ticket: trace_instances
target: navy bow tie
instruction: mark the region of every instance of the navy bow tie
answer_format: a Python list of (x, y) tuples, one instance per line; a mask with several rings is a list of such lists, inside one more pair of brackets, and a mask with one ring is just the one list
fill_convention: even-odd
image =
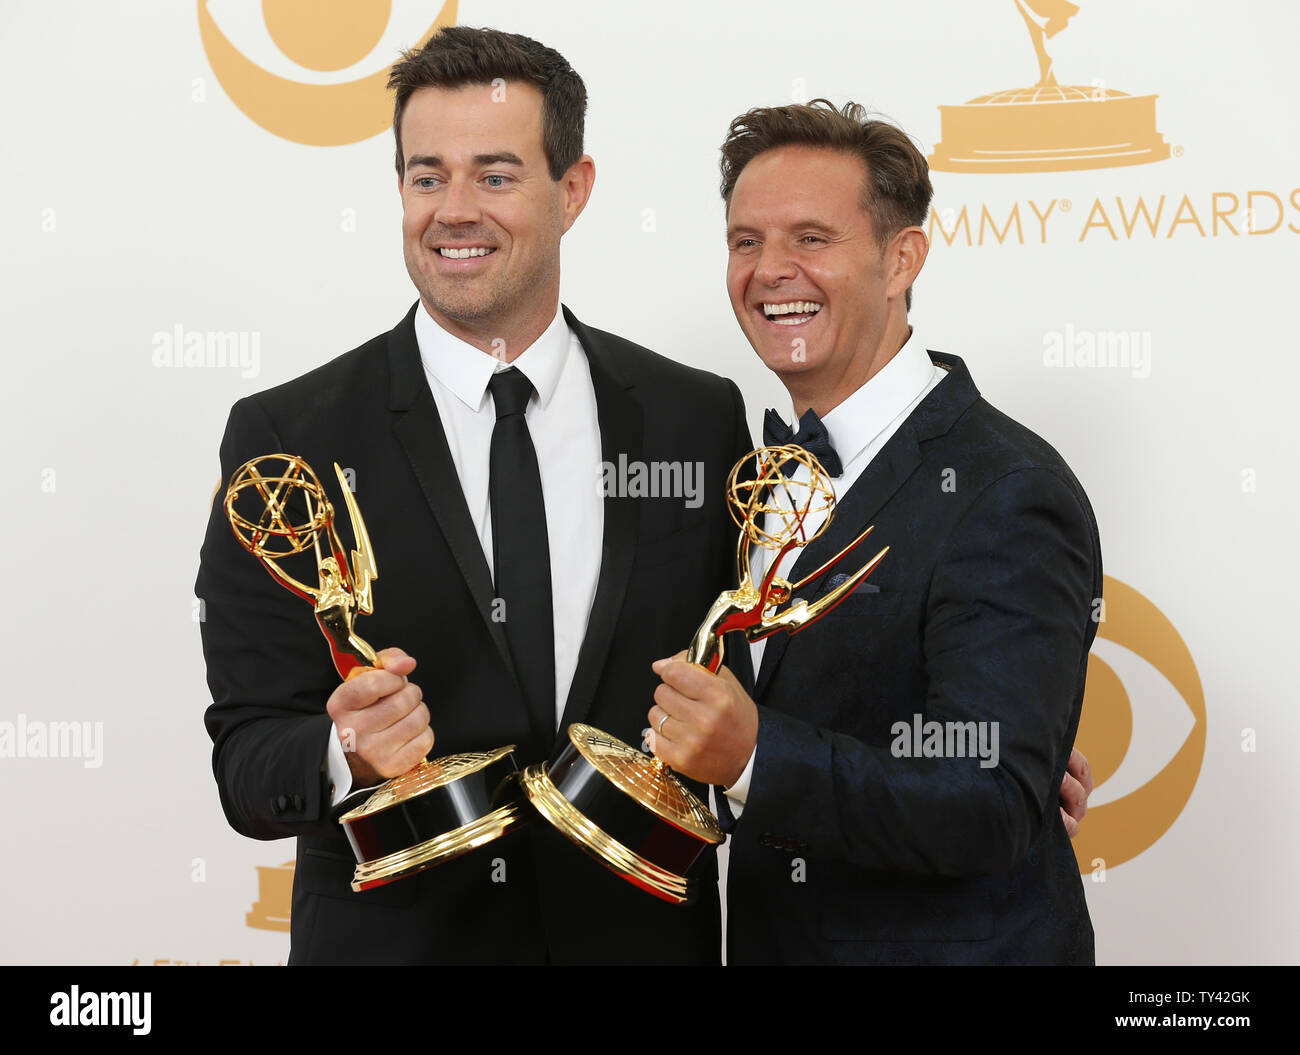
[(799, 445), (815, 456), (829, 475), (836, 478), (842, 475), (843, 469), (839, 456), (831, 444), (827, 430), (813, 409), (807, 410), (800, 419), (798, 433), (785, 423), (775, 410), (768, 408), (765, 413), (763, 428), (764, 445), (772, 446)]

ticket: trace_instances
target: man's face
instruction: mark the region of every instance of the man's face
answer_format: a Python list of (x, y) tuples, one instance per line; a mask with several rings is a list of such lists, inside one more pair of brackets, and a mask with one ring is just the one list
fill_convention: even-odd
[(733, 309), (746, 336), (766, 366), (784, 378), (801, 374), (828, 390), (869, 368), (884, 335), (888, 302), (886, 257), (877, 240), (871, 219), (862, 206), (866, 165), (858, 157), (825, 148), (787, 146), (763, 153), (745, 166), (734, 187), (728, 217), (728, 289)]
[(455, 89), (421, 88), (410, 96), (401, 120), (401, 140), (406, 168), (401, 183), (404, 253), (408, 271), (430, 313), (452, 331), (505, 334), (537, 312), (554, 312), (558, 293), (560, 237), (572, 221), (562, 203), (561, 185), (551, 179), (542, 143), (542, 95), (530, 85), (510, 82), (500, 91), (489, 85), (470, 85)]

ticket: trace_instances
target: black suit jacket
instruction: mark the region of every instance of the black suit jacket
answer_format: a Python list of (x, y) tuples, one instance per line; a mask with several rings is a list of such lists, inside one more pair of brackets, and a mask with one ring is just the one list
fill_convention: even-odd
[[(1097, 527), (1085, 493), (1054, 449), (982, 400), (960, 358), (930, 354), (951, 371), (906, 420), (840, 502), (831, 528), (801, 555), (791, 579), (812, 570), (874, 522), (865, 550), (808, 588), (809, 600), (831, 588), (833, 575), (850, 571), (886, 543), (891, 551), (865, 583), (820, 621), (796, 637), (769, 638), (754, 689), (761, 719), (750, 793), (738, 822), (719, 795), (725, 823), (732, 827), (728, 883), (728, 962), (865, 962), (870, 963), (1093, 962), (1093, 936), (1077, 864), (1058, 812), (1058, 795), (1080, 714), (1088, 649), (1095, 634), (1094, 601), (1102, 592)], [(984, 769), (977, 758), (900, 757), (899, 722), (911, 727), (919, 714), (923, 722), (998, 723), (998, 765)]]
[[(348, 888), (354, 861), (330, 803), (324, 762), (332, 724), (324, 705), (339, 681), (309, 606), (283, 588), (236, 542), (217, 500), (209, 521), (196, 588), (207, 609), (202, 631), (213, 703), (206, 715), (221, 802), (231, 826), (254, 839), (298, 838), (291, 930), (291, 962), (716, 962), (720, 947), (715, 857), (706, 853), (697, 866), (698, 904), (674, 907), (646, 895), (591, 861), (543, 822), (417, 876), (361, 894)], [(395, 645), (413, 655), (436, 735), (435, 756), (514, 743), (521, 765), (548, 759), (556, 748), (557, 731), (532, 726), (501, 627), (491, 616), (492, 584), (419, 357), (412, 310), (394, 330), (285, 385), (236, 403), (221, 448), (223, 480), (249, 458), (280, 451), (301, 455), (314, 467), (341, 512), (332, 461), (350, 469), (378, 562), (374, 615), (360, 619), (357, 631), (377, 649)], [(559, 734), (578, 719), (639, 745), (656, 680), (649, 663), (680, 650), (729, 576), (734, 536), (720, 500), (727, 471), (749, 444), (742, 402), (734, 383), (678, 364), (608, 333), (586, 327), (564, 310), (589, 359), (605, 461), (703, 463), (703, 503), (692, 509), (683, 498), (605, 497), (603, 546), (596, 595)], [(598, 486), (598, 466), (573, 466), (574, 488)]]

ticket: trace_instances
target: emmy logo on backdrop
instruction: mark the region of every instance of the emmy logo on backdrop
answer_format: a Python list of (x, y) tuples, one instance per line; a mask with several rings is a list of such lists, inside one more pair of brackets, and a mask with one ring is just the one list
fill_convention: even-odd
[(289, 860), (277, 866), (256, 866), (258, 881), (258, 898), (244, 919), (248, 927), (257, 929), (288, 932), (290, 928), (290, 918), (295, 861)]
[[(536, 810), (572, 841), (625, 880), (666, 901), (680, 903), (691, 899), (687, 873), (705, 847), (723, 842), (723, 834), (709, 809), (660, 761), (591, 726), (575, 723), (568, 728), (568, 742), (551, 762), (527, 767), (521, 780)], [(864, 540), (871, 528), (804, 578), (792, 583), (776, 574), (783, 557), (819, 538), (833, 520), (834, 493), (826, 472), (814, 456), (800, 446), (764, 447), (745, 456), (731, 469), (726, 496), (732, 518), (741, 530), (737, 546), (737, 588), (723, 592), (713, 604), (687, 649), (687, 660), (716, 673), (724, 659), (724, 634), (740, 630), (751, 643), (783, 630), (793, 634), (806, 628), (847, 597), (888, 552), (888, 546), (833, 589), (811, 603), (797, 598), (795, 592), (826, 574)], [(775, 553), (760, 583), (754, 584), (749, 553), (755, 546)], [(824, 514), (821, 524), (810, 529), (809, 520)]]
[(994, 92), (958, 105), (941, 105), (941, 137), (928, 161), (934, 170), (962, 172), (1041, 172), (1135, 165), (1167, 159), (1171, 151), (1156, 128), (1154, 94), (1135, 96), (1099, 85), (1087, 86), (1060, 85), (1045, 43), (1063, 29), (1080, 8), (1067, 0), (1013, 0), (1027, 26), (1039, 68), (1039, 81), (1032, 86)]
[[(313, 604), (316, 620), (330, 647), (336, 669), (345, 680), (364, 669), (381, 665), (375, 652), (355, 631), (356, 616), (373, 612), (372, 582), (378, 578), (376, 560), (364, 522), (341, 467), (334, 465), (357, 543), (349, 561), (337, 533), (333, 508), (318, 478), (302, 457), (274, 454), (252, 459), (234, 473), (223, 505), (235, 536), (281, 585)], [(519, 785), (512, 745), (485, 752), (468, 752), (425, 761), (379, 787), (365, 802), (339, 819), (358, 862), (352, 883), (355, 892), (373, 888), (417, 873), (494, 840), (529, 820), (530, 812)], [(280, 563), (310, 550), (315, 559), (317, 585), (313, 586), (290, 575)]]

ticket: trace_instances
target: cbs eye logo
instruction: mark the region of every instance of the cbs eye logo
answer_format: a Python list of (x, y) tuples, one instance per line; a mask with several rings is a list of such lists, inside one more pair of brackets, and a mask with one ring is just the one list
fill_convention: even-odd
[(455, 24), (457, 1), (447, 0), (432, 25), (427, 25), (428, 0), (261, 0), (198, 0), (198, 22), (203, 45), (214, 74), (233, 103), (251, 120), (276, 136), (305, 145), (332, 146), (357, 142), (380, 133), (391, 125), (393, 104), (386, 87), (390, 66), (413, 40), (423, 44), (439, 27)]
[(1206, 743), (1206, 708), (1201, 684), (1189, 650), (1171, 623), (1150, 600), (1119, 580), (1104, 577), (1105, 610), (1088, 663), (1086, 692), (1076, 744), (1090, 760), (1095, 784), (1086, 817), (1073, 843), (1081, 874), (1093, 872), (1096, 857), (1108, 868), (1132, 859), (1156, 842), (1173, 824), (1188, 801), (1199, 774)]

